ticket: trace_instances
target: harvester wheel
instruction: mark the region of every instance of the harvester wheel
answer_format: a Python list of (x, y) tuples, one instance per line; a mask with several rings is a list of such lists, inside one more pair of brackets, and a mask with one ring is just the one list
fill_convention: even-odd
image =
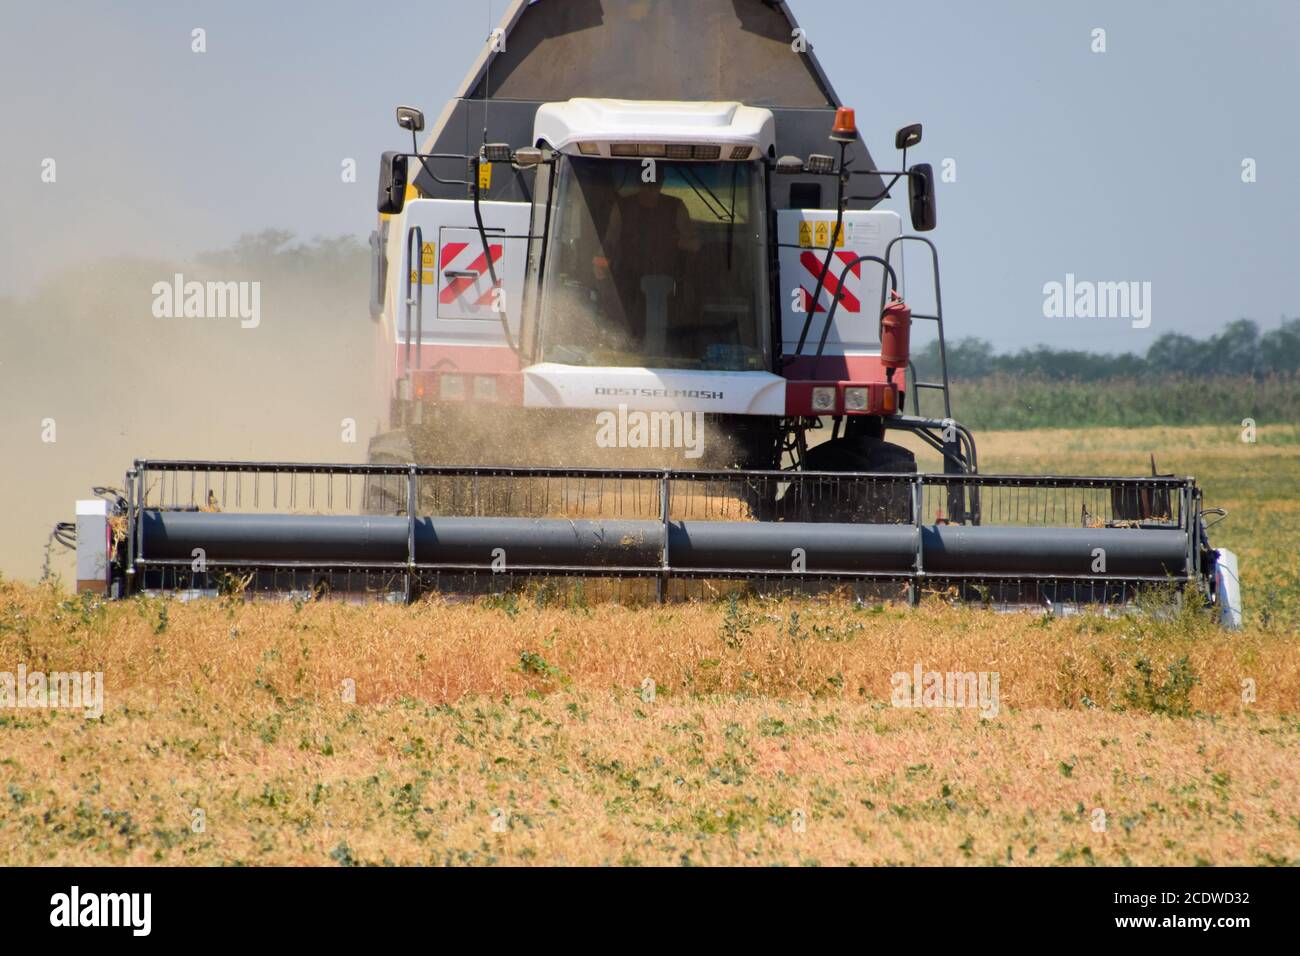
[[(392, 515), (405, 514), (407, 506), (407, 481), (404, 477), (366, 476), (363, 486), (363, 509), (365, 514), (380, 515)], [(404, 430), (379, 434), (370, 440), (368, 451), (368, 463), (405, 465), (413, 461), (410, 442)]]
[(914, 453), (899, 445), (876, 438), (866, 436), (859, 438), (848, 437), (829, 440), (809, 449), (804, 466), (806, 470), (814, 471), (897, 473), (916, 473), (916, 462)]
[[(794, 496), (786, 513), (787, 520), (830, 522), (908, 523), (913, 520), (911, 490), (907, 483), (856, 484), (832, 479), (796, 482), (786, 497)], [(908, 449), (872, 436), (845, 436), (822, 443), (808, 450), (803, 463), (804, 471), (865, 472), (891, 474), (915, 474), (916, 468), (915, 455)]]

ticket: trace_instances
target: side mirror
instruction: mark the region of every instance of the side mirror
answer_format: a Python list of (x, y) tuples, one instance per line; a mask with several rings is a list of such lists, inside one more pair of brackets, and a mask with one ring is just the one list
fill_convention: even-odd
[(921, 232), (933, 230), (937, 222), (937, 215), (935, 199), (933, 170), (931, 164), (917, 164), (908, 169), (909, 179), (910, 215), (914, 231)]
[(399, 106), (396, 110), (397, 124), (402, 128), (417, 133), (424, 129), (424, 116), (421, 110), (413, 107)]
[(394, 151), (385, 151), (381, 157), (378, 198), (377, 207), (380, 214), (398, 214), (403, 210), (408, 182), (408, 155)]
[(919, 145), (922, 139), (922, 124), (917, 123), (901, 128), (896, 132), (895, 141), (895, 145), (896, 149), (903, 150), (911, 148)]

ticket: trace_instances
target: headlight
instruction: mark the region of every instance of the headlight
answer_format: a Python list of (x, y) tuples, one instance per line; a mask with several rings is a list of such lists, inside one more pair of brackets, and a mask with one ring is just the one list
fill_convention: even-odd
[(805, 168), (809, 174), (826, 175), (833, 173), (835, 161), (833, 157), (825, 154), (811, 154), (806, 161)]
[(845, 400), (845, 409), (851, 411), (866, 411), (869, 404), (869, 392), (867, 388), (863, 387), (847, 387), (844, 392)]
[(832, 387), (814, 387), (812, 393), (812, 406), (815, 411), (832, 411), (835, 406), (835, 389)]

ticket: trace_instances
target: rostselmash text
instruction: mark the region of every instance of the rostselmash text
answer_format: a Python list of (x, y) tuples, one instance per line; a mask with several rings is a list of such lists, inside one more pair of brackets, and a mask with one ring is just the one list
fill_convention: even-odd
[(680, 389), (645, 387), (616, 386), (597, 386), (594, 393), (599, 396), (658, 398), (679, 398), (713, 400), (722, 400), (725, 392), (718, 390), (696, 389)]

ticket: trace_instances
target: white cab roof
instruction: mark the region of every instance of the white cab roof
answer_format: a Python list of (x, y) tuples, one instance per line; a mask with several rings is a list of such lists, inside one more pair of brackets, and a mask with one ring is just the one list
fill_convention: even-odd
[(569, 154), (579, 154), (578, 143), (594, 143), (600, 147), (598, 155), (610, 156), (609, 144), (632, 143), (715, 145), (722, 146), (721, 159), (727, 159), (731, 153), (726, 147), (749, 146), (759, 151), (753, 157), (765, 155), (774, 144), (775, 122), (771, 110), (745, 106), (738, 102), (683, 102), (577, 98), (562, 102), (543, 104), (537, 111), (535, 123), (535, 142), (544, 141), (557, 150)]

